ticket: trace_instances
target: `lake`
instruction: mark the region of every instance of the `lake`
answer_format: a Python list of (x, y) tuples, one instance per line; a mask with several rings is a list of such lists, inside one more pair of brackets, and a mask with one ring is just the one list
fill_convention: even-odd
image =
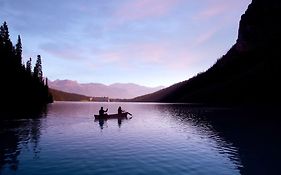
[[(157, 174), (161, 175), (202, 174), (230, 175), (241, 174), (275, 174), (279, 172), (281, 145), (279, 113), (268, 109), (239, 109), (198, 106), (187, 104), (125, 103), (102, 103), (56, 102), (47, 106), (45, 110), (37, 114), (23, 115), (18, 119), (2, 119), (0, 126), (0, 175), (12, 174), (27, 175), (34, 174), (38, 175), (75, 174), (88, 175), (97, 174), (104, 175), (115, 174), (126, 175)], [(101, 106), (108, 109), (108, 113), (116, 113), (119, 106), (133, 114), (131, 118), (120, 120), (114, 119), (103, 121), (96, 121), (93, 116)]]

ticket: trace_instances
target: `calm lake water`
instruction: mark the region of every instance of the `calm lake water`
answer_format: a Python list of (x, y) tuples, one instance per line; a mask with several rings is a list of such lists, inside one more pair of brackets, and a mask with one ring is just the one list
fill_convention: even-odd
[[(112, 174), (126, 175), (157, 174), (177, 175), (184, 174), (213, 174), (217, 175), (254, 174), (274, 174), (279, 173), (281, 140), (279, 127), (280, 121), (275, 119), (281, 116), (277, 113), (266, 110), (261, 111), (257, 110), (248, 110), (221, 108), (201, 107), (185, 104), (153, 104), (131, 103), (91, 103), (57, 102), (48, 106), (46, 110), (39, 114), (21, 116), (21, 119), (7, 119), (1, 120), (0, 129), (0, 174), (48, 175), (65, 174), (69, 175), (76, 174), (86, 175), (99, 174), (103, 175)], [(109, 109), (108, 113), (116, 113), (119, 105), (134, 115), (131, 119), (119, 120), (115, 119), (104, 121), (95, 121), (93, 115), (97, 113), (101, 106)]]

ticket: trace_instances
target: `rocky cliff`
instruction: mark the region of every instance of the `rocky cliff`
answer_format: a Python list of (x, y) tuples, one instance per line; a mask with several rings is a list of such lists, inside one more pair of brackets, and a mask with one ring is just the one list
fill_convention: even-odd
[(281, 97), (280, 93), (281, 57), (281, 1), (275, 0), (253, 0), (246, 11), (241, 17), (237, 40), (233, 47), (212, 66), (205, 72), (201, 73), (194, 77), (186, 81), (179, 83), (155, 93), (139, 97), (133, 100), (138, 101), (178, 102), (221, 103), (271, 103), (279, 103)]

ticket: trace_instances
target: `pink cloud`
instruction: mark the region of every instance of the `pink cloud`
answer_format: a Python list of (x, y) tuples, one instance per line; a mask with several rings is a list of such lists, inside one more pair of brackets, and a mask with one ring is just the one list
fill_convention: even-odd
[(131, 45), (129, 46), (130, 50), (134, 51), (132, 53), (134, 56), (135, 57), (139, 58), (139, 61), (146, 63), (160, 63), (164, 60), (163, 59), (167, 53), (167, 45), (164, 43), (141, 43), (143, 44)]
[(195, 19), (208, 19), (213, 17), (216, 16), (220, 15), (225, 12), (229, 9), (229, 5), (225, 3), (220, 3), (213, 6), (209, 7), (208, 7), (200, 12), (195, 16)]
[(83, 56), (80, 54), (83, 53), (82, 50), (77, 47), (73, 46), (75, 45), (71, 45), (64, 43), (66, 44), (61, 44), (49, 43), (45, 43), (40, 46), (41, 49), (46, 52), (59, 58), (61, 58), (71, 60), (76, 60), (83, 59)]
[(241, 2), (239, 1), (234, 1), (216, 0), (206, 0), (205, 4), (206, 4), (205, 8), (198, 13), (194, 18), (196, 20), (202, 20), (209, 19), (213, 17), (219, 16), (223, 16), (224, 14), (228, 14), (232, 11), (235, 11), (241, 8)]
[(123, 5), (115, 12), (115, 16), (116, 16), (121, 19), (120, 23), (124, 22), (142, 19), (152, 17), (157, 17), (165, 15), (171, 11), (176, 5), (178, 5), (181, 0), (133, 0)]
[(220, 28), (217, 28), (209, 30), (204, 33), (200, 34), (195, 40), (195, 44), (198, 45), (204, 44), (205, 43), (211, 39), (217, 32), (219, 29)]
[(202, 55), (197, 55), (199, 54), (191, 51), (187, 48), (183, 47), (184, 48), (180, 48), (174, 53), (170, 53), (169, 57), (169, 61), (166, 65), (167, 68), (175, 70), (184, 70), (192, 68), (196, 63), (202, 59)]
[(160, 67), (175, 70), (181, 69), (184, 70), (190, 67), (198, 61), (202, 56), (199, 55), (188, 50), (185, 46), (181, 47), (176, 46), (172, 43), (160, 42), (156, 42), (154, 43), (137, 43), (124, 46), (125, 49), (110, 49), (110, 51), (106, 51), (102, 52), (97, 56), (103, 65), (103, 63), (118, 65), (123, 69), (132, 69), (137, 68), (140, 66), (148, 66), (152, 65), (158, 68)]
[(122, 61), (122, 54), (120, 52), (116, 51), (106, 51), (108, 52), (104, 52), (98, 55), (98, 59), (99, 57), (103, 63), (113, 63)]
[(159, 63), (161, 62), (163, 57), (167, 54), (167, 47), (162, 43), (138, 43), (134, 44), (131, 44), (125, 45), (121, 47), (113, 48), (99, 52), (96, 56), (101, 63), (123, 64), (123, 65), (127, 64), (131, 64), (132, 62), (153, 63)]

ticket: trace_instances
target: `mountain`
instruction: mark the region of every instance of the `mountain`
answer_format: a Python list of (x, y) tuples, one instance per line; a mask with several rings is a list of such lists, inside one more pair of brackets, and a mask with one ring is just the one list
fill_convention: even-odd
[(70, 93), (65, 92), (53, 89), (50, 88), (49, 90), (52, 95), (54, 100), (57, 101), (90, 101), (90, 97), (89, 97), (82, 95), (78, 94)]
[(133, 101), (175, 102), (206, 103), (217, 103), (222, 104), (226, 103), (233, 104), (274, 103), (278, 103), (281, 96), (280, 90), (281, 60), (281, 1), (277, 0), (253, 0), (246, 11), (241, 17), (238, 34), (238, 39), (231, 49), (223, 56), (211, 67), (207, 71), (203, 72), (188, 80), (176, 84), (160, 91), (133, 99)]
[(77, 81), (67, 80), (56, 80), (54, 81), (49, 81), (48, 83), (50, 87), (51, 88), (59, 90), (70, 93), (83, 94), (81, 95), (96, 97), (106, 97), (123, 99), (128, 98), (134, 98), (134, 97), (154, 92), (163, 88), (165, 88), (161, 86), (153, 88), (146, 87), (131, 83), (124, 84), (120, 83), (113, 84), (108, 86), (103, 84), (97, 83), (78, 83)]

